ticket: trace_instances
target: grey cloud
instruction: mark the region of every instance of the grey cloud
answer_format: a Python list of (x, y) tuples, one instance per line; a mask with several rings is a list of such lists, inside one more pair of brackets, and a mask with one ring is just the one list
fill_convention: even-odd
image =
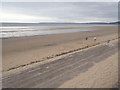
[(56, 18), (63, 20), (85, 20), (91, 18), (102, 18), (100, 19), (105, 18), (109, 20), (112, 19), (116, 20), (118, 16), (118, 10), (117, 12), (118, 6), (117, 2), (74, 2), (70, 3), (66, 2), (62, 3), (56, 2), (52, 3), (48, 3), (38, 2), (39, 3), (33, 2), (35, 3), (31, 2), (15, 3), (16, 2), (12, 3), (11, 3), (5, 2), (7, 3), (3, 3), (3, 10), (8, 10), (15, 13), (31, 15), (38, 16), (43, 16), (47, 17)]

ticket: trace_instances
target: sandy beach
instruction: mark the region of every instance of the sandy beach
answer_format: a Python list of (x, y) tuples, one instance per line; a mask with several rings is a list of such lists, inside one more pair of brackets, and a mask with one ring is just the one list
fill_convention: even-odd
[(119, 49), (120, 45), (119, 38), (120, 40), (119, 31), (120, 21), (118, 15), (119, 1), (111, 2), (94, 2), (89, 2), (88, 0), (84, 2), (60, 2), (55, 0), (55, 2), (35, 2), (37, 1), (31, 2), (2, 2), (2, 12), (0, 12), (1, 19), (0, 26), (1, 31), (0, 32), (0, 45), (1, 43), (0, 50), (1, 50), (0, 54), (1, 58), (0, 66), (2, 67), (0, 70), (0, 85), (2, 89), (17, 89), (21, 88), (30, 89), (38, 88), (39, 89), (50, 88), (55, 89), (62, 88), (81, 89), (85, 89), (89, 88), (105, 90), (108, 89), (120, 89), (120, 77), (119, 79), (120, 74), (119, 69), (120, 69), (119, 64)]
[[(97, 25), (93, 26), (93, 24), (91, 28), (91, 26), (86, 26), (86, 30), (88, 28), (92, 30), (92, 29), (95, 31), (89, 32), (69, 33), (63, 34), (59, 34), (49, 35), (39, 36), (25, 37), (15, 38), (3, 39), (2, 43), (3, 47), (3, 59), (2, 63), (3, 67), (3, 83), (2, 83), (4, 88), (9, 88), (13, 87), (18, 88), (24, 88), (28, 87), (33, 88), (113, 88), (116, 84), (118, 81), (118, 43), (117, 45), (118, 39), (118, 26), (114, 25)], [(108, 40), (111, 40), (110, 44), (106, 44)], [(93, 37), (97, 37), (96, 41), (93, 40)], [(88, 40), (85, 40), (86, 37), (88, 37)]]
[(64, 57), (62, 57), (54, 61), (39, 65), (35, 67), (27, 69), (18, 73), (15, 73), (7, 77), (4, 77), (3, 80), (2, 84), (3, 88), (46, 88), (112, 88), (117, 85), (118, 79), (118, 40), (112, 40), (111, 43), (108, 44), (104, 43), (90, 47), (74, 53), (72, 53)]
[(101, 62), (96, 64), (86, 72), (78, 75), (78, 76), (66, 82), (59, 87), (60, 88), (113, 88), (114, 86), (118, 81), (118, 53), (117, 53), (113, 55)]
[[(9, 71), (13, 69), (20, 68), (29, 65), (31, 65), (40, 61), (49, 60), (49, 56), (50, 57), (54, 58), (55, 56), (60, 54), (64, 52), (66, 52), (87, 46), (95, 45), (97, 43), (102, 43), (108, 40), (110, 40), (118, 38), (117, 31), (118, 33), (117, 28), (119, 28), (115, 25), (93, 25), (90, 27), (86, 26), (86, 29), (90, 29), (95, 31), (89, 32), (69, 33), (63, 34), (46, 35), (42, 36), (37, 36), (25, 37), (15, 38), (3, 39), (2, 42), (3, 47), (2, 56), (2, 64), (3, 72), (5, 72)], [(97, 41), (93, 41), (93, 38), (94, 36), (97, 37)], [(88, 37), (88, 40), (85, 40), (85, 37)]]

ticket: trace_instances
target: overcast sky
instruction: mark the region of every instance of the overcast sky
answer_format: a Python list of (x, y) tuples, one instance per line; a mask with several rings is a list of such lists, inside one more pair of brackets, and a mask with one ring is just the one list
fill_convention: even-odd
[(1, 17), (2, 15), (2, 21), (5, 22), (23, 22), (27, 23), (50, 22), (108, 22), (117, 21), (118, 19), (118, 3), (116, 2), (81, 2), (61, 2), (53, 2), (55, 3), (49, 2), (51, 3), (45, 2), (46, 3), (42, 2), (3, 2), (2, 5), (2, 12)]

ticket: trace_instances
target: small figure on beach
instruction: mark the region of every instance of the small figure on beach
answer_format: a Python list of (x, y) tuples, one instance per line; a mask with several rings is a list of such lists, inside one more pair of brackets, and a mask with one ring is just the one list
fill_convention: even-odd
[(108, 40), (107, 42), (109, 45), (110, 41), (110, 40)]
[(97, 38), (95, 37), (93, 39), (95, 42)]
[(88, 40), (88, 37), (86, 37), (86, 40)]
[(111, 43), (111, 40), (109, 40), (108, 39), (107, 44), (109, 47), (115, 46)]

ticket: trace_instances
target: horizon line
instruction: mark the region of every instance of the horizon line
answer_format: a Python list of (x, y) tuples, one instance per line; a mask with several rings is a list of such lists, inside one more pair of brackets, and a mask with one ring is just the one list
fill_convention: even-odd
[(94, 21), (96, 22), (0, 22), (1, 24), (4, 23), (32, 23), (37, 24), (44, 23), (48, 24), (46, 23), (52, 23), (50, 24), (55, 23), (57, 23), (55, 24), (60, 23), (73, 23), (77, 24), (75, 23), (82, 24), (86, 23), (84, 24), (89, 23), (117, 23), (118, 22), (119, 24), (120, 21), (119, 20), (117, 21), (105, 22), (100, 21), (102, 22), (98, 21), (99, 22)]

